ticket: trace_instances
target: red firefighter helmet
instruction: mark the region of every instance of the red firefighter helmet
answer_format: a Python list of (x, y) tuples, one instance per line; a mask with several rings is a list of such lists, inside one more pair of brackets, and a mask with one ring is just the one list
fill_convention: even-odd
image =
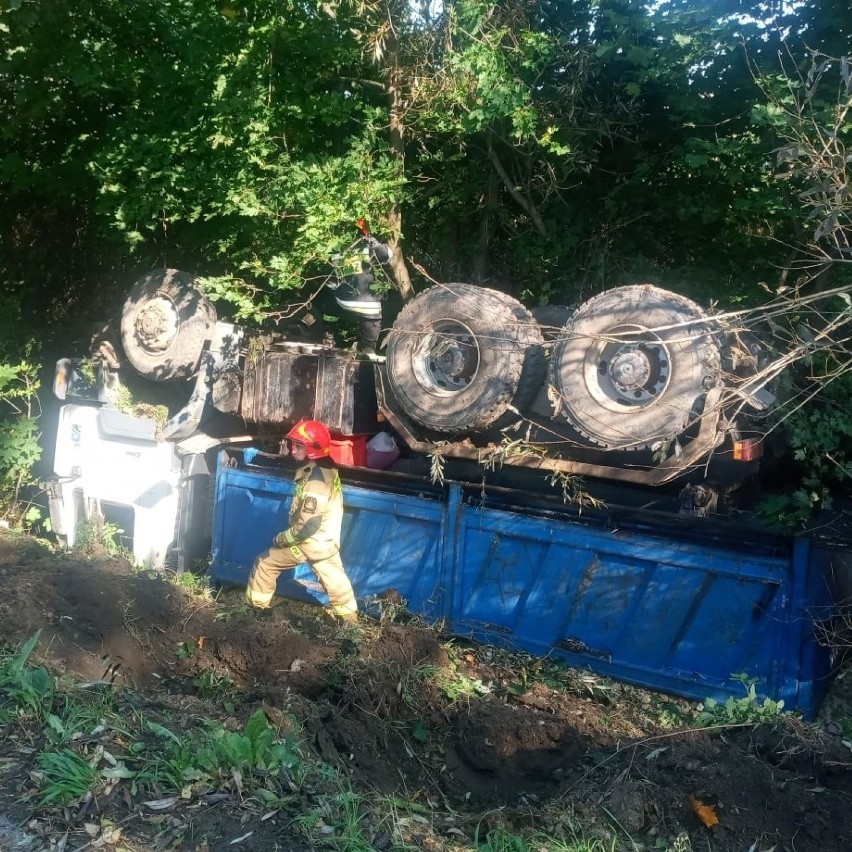
[(306, 457), (311, 460), (318, 459), (329, 456), (331, 439), (327, 427), (319, 421), (311, 420), (301, 420), (294, 426), (286, 436), (289, 440), (303, 444), (306, 449)]

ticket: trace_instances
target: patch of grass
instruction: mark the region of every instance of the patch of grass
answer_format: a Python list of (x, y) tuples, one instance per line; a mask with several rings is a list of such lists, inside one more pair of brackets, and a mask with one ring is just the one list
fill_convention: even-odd
[(139, 739), (129, 746), (131, 764), (137, 769), (132, 788), (133, 795), (141, 787), (158, 793), (171, 790), (182, 790), (187, 783), (201, 780), (203, 774), (197, 767), (195, 744), (189, 736), (179, 737), (168, 728), (156, 722), (149, 720), (144, 723), (144, 730), (156, 738), (152, 744)]
[(443, 646), (448, 656), (448, 665), (443, 667), (436, 667), (432, 680), (436, 687), (441, 690), (446, 698), (453, 703), (461, 700), (489, 694), (493, 691), (492, 687), (485, 684), (481, 679), (468, 676), (461, 671), (460, 660), (460, 651), (451, 641)]
[(78, 800), (93, 788), (98, 778), (98, 773), (90, 764), (71, 749), (64, 749), (59, 751), (39, 753), (35, 759), (39, 769), (41, 791), (40, 802), (42, 806), (65, 805)]
[(45, 720), (45, 734), (48, 741), (54, 746), (65, 745), (84, 736), (94, 736), (107, 729), (106, 716), (112, 714), (113, 694), (110, 689), (99, 694), (94, 700), (84, 701), (66, 695), (61, 698), (62, 708), (55, 707), (53, 712), (49, 713)]
[(370, 839), (361, 797), (350, 789), (336, 796), (336, 803), (339, 807), (341, 820), (338, 827), (339, 833), (329, 838), (329, 846), (344, 852), (372, 852), (374, 847)]
[(214, 596), (214, 591), (210, 584), (209, 578), (205, 575), (200, 575), (187, 570), (180, 573), (170, 573), (166, 576), (171, 582), (196, 597), (203, 598), (207, 600), (213, 600)]
[(496, 829), (488, 832), (484, 839), (480, 840), (478, 833), (475, 839), (475, 849), (479, 852), (536, 852), (523, 837), (503, 829)]
[(13, 654), (4, 659), (0, 658), (0, 722), (7, 723), (14, 718), (32, 717), (42, 723), (50, 712), (54, 701), (54, 680), (44, 667), (27, 667), (27, 661), (38, 643), (41, 633), (40, 629)]
[(592, 836), (587, 836), (583, 831), (572, 826), (558, 838), (538, 831), (529, 836), (518, 834), (502, 829), (490, 830), (482, 841), (477, 831), (474, 849), (478, 852), (540, 852), (545, 849), (549, 852), (616, 852), (618, 846), (615, 838), (606, 840)]
[(655, 697), (651, 700), (648, 710), (648, 717), (660, 727), (666, 730), (675, 730), (693, 723), (693, 718), (682, 710), (678, 705), (671, 701), (663, 700)]

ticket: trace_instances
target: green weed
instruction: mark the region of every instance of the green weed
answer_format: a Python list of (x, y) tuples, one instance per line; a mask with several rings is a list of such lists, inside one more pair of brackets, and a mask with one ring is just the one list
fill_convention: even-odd
[(263, 710), (259, 709), (247, 720), (243, 733), (232, 732), (216, 727), (209, 731), (207, 743), (198, 750), (198, 765), (212, 773), (231, 770), (261, 770), (274, 771), (280, 768), (291, 769), (298, 765), (301, 759), (296, 745), (292, 741), (280, 739), (276, 730), (269, 723)]
[(852, 716), (846, 715), (837, 720), (837, 724), (839, 725), (843, 738), (847, 740), (852, 739)]
[(195, 642), (192, 640), (187, 640), (189, 641), (179, 643), (176, 647), (175, 654), (179, 660), (185, 660), (193, 657), (198, 649)]
[(32, 716), (43, 722), (50, 712), (54, 698), (54, 684), (53, 679), (46, 669), (39, 667), (27, 667), (27, 661), (38, 643), (41, 633), (40, 629), (15, 653), (0, 664), (0, 721), (5, 723), (16, 717)]
[(200, 697), (207, 699), (215, 699), (226, 704), (232, 700), (237, 690), (233, 681), (228, 675), (208, 670), (192, 681)]
[(776, 701), (766, 697), (761, 704), (756, 693), (756, 680), (743, 674), (735, 674), (731, 678), (742, 682), (747, 694), (740, 698), (730, 697), (722, 703), (710, 697), (705, 700), (703, 709), (696, 715), (695, 724), (700, 727), (749, 723), (765, 723), (774, 721), (782, 714), (784, 706), (783, 700)]
[(159, 740), (153, 745), (140, 741), (129, 748), (132, 763), (137, 767), (136, 784), (159, 789), (182, 789), (188, 783), (205, 780), (213, 781), (217, 778), (231, 777), (233, 769), (242, 774), (243, 788), (252, 788), (252, 778), (262, 779), (272, 772), (287, 773), (301, 765), (301, 756), (294, 740), (280, 737), (276, 728), (271, 726), (263, 710), (259, 708), (248, 720), (242, 732), (231, 732), (211, 722), (204, 730), (185, 736), (180, 736), (159, 723), (148, 721), (145, 728)]
[(125, 531), (115, 523), (106, 522), (101, 518), (93, 518), (78, 525), (75, 534), (74, 550), (90, 556), (99, 545), (112, 558), (123, 558), (132, 563), (136, 560), (122, 541)]
[(477, 678), (471, 678), (458, 671), (457, 667), (439, 668), (436, 683), (449, 701), (453, 703), (460, 700), (489, 694), (493, 690)]
[(454, 703), (462, 699), (467, 699), (488, 694), (492, 691), (491, 687), (483, 683), (480, 679), (467, 676), (460, 670), (459, 659), (459, 650), (450, 642), (443, 646), (447, 653), (449, 661), (447, 667), (434, 667), (434, 674), (431, 678), (432, 682), (440, 689), (448, 700)]

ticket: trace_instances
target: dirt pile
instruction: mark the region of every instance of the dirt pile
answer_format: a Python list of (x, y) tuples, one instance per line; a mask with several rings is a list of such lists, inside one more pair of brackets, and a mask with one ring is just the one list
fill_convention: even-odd
[[(616, 848), (815, 852), (852, 848), (852, 754), (846, 740), (791, 719), (771, 726), (742, 725), (715, 731), (690, 730), (691, 705), (530, 658), (453, 642), (391, 605), (381, 619), (355, 628), (333, 624), (320, 610), (286, 601), (261, 619), (244, 607), (239, 590), (203, 597), (166, 580), (133, 572), (122, 559), (58, 557), (34, 542), (0, 538), (0, 643), (12, 649), (42, 630), (35, 657), (54, 672), (113, 691), (132, 713), (173, 713), (178, 720), (212, 718), (228, 730), (240, 730), (259, 707), (278, 725), (297, 724), (317, 761), (345, 777), (352, 790), (420, 808), (409, 842), (422, 848), (471, 849), (491, 832), (552, 832), (564, 837), (568, 820), (618, 839)], [(46, 849), (59, 832), (82, 848), (87, 824), (122, 823), (125, 849), (227, 850), (247, 830), (248, 801), (233, 784), (226, 793), (188, 784), (156, 817), (140, 805), (128, 780), (120, 781), (82, 813), (38, 811), (32, 772), (43, 739), (24, 743), (7, 719), (0, 761), (8, 782), (0, 799), (0, 817), (22, 821), (32, 848), (35, 835)], [(311, 791), (293, 775), (290, 799), (276, 799), (272, 818), (252, 817), (250, 849), (322, 848), (309, 832), (296, 836), (291, 826), (303, 823)], [(392, 831), (375, 831), (367, 848), (396, 849)], [(118, 754), (128, 743), (118, 733), (107, 749)], [(430, 840), (416, 839), (428, 821)]]

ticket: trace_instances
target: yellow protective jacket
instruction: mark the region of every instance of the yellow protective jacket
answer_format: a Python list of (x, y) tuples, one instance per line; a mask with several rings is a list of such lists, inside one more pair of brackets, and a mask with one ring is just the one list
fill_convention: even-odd
[(324, 459), (317, 462), (312, 461), (295, 472), (295, 492), (290, 506), (287, 529), (276, 537), (276, 544), (280, 547), (298, 546), (310, 560), (326, 558), (339, 550), (343, 511), (342, 486), (338, 471), (331, 460)]

